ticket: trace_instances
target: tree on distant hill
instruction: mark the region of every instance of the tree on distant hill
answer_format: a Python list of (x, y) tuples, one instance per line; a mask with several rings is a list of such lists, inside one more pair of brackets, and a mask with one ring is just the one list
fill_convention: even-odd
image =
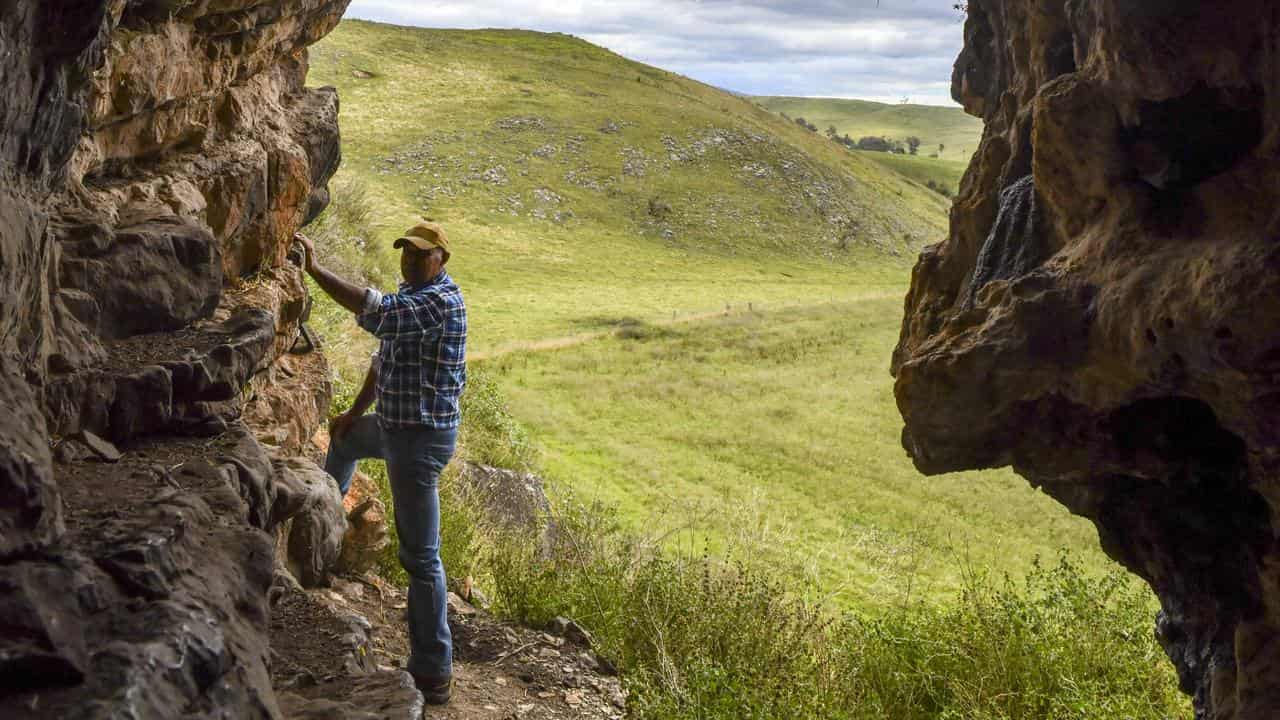
[(906, 139), (906, 143), (910, 154), (915, 156), (918, 152), (921, 142), (920, 138), (915, 136), (911, 136)]
[(815, 124), (809, 122), (804, 118), (799, 116), (795, 118), (794, 122), (798, 125), (807, 129), (813, 132), (817, 132), (819, 130)]
[(827, 136), (831, 139), (836, 140), (839, 134), (837, 128), (833, 125), (829, 125), (826, 131)]
[(938, 146), (938, 155), (942, 155), (945, 149), (945, 144), (940, 143)]
[(856, 147), (861, 150), (880, 152), (894, 152), (900, 150), (900, 146), (894, 142), (881, 136), (865, 136), (858, 139)]

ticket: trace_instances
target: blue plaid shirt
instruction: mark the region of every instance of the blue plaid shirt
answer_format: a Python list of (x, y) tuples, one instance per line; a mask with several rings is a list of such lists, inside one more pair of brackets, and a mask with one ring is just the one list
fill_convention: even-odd
[(357, 324), (380, 339), (380, 346), (377, 354), (376, 413), (382, 428), (393, 429), (423, 426), (438, 429), (456, 428), (460, 422), (459, 400), (466, 381), (465, 353), (467, 320), (462, 294), (452, 278), (442, 271), (434, 280), (415, 285), (401, 284), (396, 294), (384, 295), (373, 289), (367, 289), (363, 311), (357, 317)]

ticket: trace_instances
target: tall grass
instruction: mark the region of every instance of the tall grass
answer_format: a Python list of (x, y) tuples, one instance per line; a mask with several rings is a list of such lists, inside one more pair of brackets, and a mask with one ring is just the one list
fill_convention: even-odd
[(1117, 718), (1150, 719), (1188, 717), (1187, 704), (1151, 630), (1154, 607), (1146, 589), (1119, 571), (1091, 576), (1065, 555), (1052, 565), (1036, 564), (1021, 583), (970, 571), (960, 592), (949, 603), (913, 602), (870, 615), (838, 611), (806, 599), (800, 587), (754, 562), (657, 550), (658, 543), (627, 533), (607, 511), (571, 503), (555, 516), (548, 548), (526, 537), (507, 537), (489, 547), (486, 561), (502, 613), (537, 627), (559, 613), (574, 617), (596, 635), (599, 649), (618, 664), (630, 695), (630, 712), (637, 718), (796, 718), (1038, 720)]

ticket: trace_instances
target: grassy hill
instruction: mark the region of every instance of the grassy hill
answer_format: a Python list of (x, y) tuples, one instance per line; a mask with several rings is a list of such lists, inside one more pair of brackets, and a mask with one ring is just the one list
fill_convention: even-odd
[(814, 297), (840, 297), (871, 284), (898, 284), (917, 249), (944, 234), (946, 200), (869, 160), (854, 156), (740, 97), (630, 60), (570, 36), (517, 31), (430, 31), (347, 20), (312, 51), (310, 83), (335, 85), (341, 92), (345, 160), (335, 185), (353, 184), (367, 206), (375, 236), (342, 250), (376, 279), (379, 267), (396, 268), (385, 241), (424, 214), (447, 223), (458, 246), (451, 268), (471, 292), (475, 349), (482, 352), (585, 331), (623, 316), (649, 320), (721, 309), (727, 304), (798, 302)]
[[(337, 202), (322, 223), (330, 259), (384, 287), (395, 281), (398, 266), (388, 241), (419, 215), (445, 221), (457, 247), (450, 268), (469, 298), (474, 365), (492, 370), (511, 397), (511, 408), (542, 448), (544, 470), (563, 486), (619, 506), (630, 520), (654, 527), (685, 526), (690, 516), (667, 511), (674, 505), (725, 520), (747, 500), (786, 508), (773, 525), (800, 528), (783, 548), (805, 547), (814, 560), (803, 570), (825, 590), (865, 602), (873, 598), (881, 559), (922, 552), (914, 566), (949, 591), (959, 577), (955, 554), (977, 544), (983, 560), (1016, 572), (1036, 554), (1064, 546), (1088, 548), (1092, 531), (1006, 473), (924, 481), (914, 472), (897, 439), (899, 425), (886, 366), (896, 334), (911, 261), (921, 244), (939, 239), (945, 226), (946, 199), (900, 174), (800, 127), (744, 98), (627, 59), (569, 36), (518, 31), (440, 31), (347, 21), (313, 50), (311, 80), (340, 88), (345, 161), (335, 184)], [(362, 374), (372, 344), (339, 313), (324, 305), (318, 312), (341, 337), (328, 349), (350, 385)], [(735, 531), (710, 523), (697, 536), (719, 546)], [(1037, 510), (1000, 521), (1013, 496)], [(952, 495), (973, 493), (973, 506), (959, 513)], [(657, 338), (644, 346), (617, 341), (635, 334)], [(965, 524), (1003, 528), (1000, 533), (966, 531)]]
[(863, 136), (882, 136), (901, 141), (910, 136), (919, 137), (922, 142), (919, 153), (924, 156), (939, 152), (939, 145), (944, 146), (938, 159), (967, 163), (982, 137), (982, 121), (967, 114), (958, 107), (931, 106), (908, 104), (888, 104), (853, 99), (759, 96), (751, 99), (771, 111), (786, 114), (792, 118), (801, 117), (818, 126), (820, 133), (833, 124), (841, 134), (847, 134), (856, 139)]
[(981, 138), (982, 122), (957, 108), (906, 104), (893, 105), (852, 99), (784, 97), (759, 96), (752, 99), (763, 107), (791, 118), (802, 118), (818, 127), (820, 135), (833, 125), (842, 136), (846, 134), (855, 139), (866, 136), (880, 136), (901, 142), (912, 135), (922, 140), (917, 157), (870, 151), (856, 153), (922, 184), (932, 183), (954, 194), (971, 156)]

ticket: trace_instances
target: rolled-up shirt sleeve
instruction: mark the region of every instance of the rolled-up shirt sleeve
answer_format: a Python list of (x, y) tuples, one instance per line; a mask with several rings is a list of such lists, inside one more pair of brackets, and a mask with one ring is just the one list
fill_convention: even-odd
[(381, 339), (427, 335), (441, 330), (445, 317), (444, 301), (436, 294), (431, 292), (382, 294), (371, 288), (366, 291), (364, 309), (356, 318), (359, 326)]

